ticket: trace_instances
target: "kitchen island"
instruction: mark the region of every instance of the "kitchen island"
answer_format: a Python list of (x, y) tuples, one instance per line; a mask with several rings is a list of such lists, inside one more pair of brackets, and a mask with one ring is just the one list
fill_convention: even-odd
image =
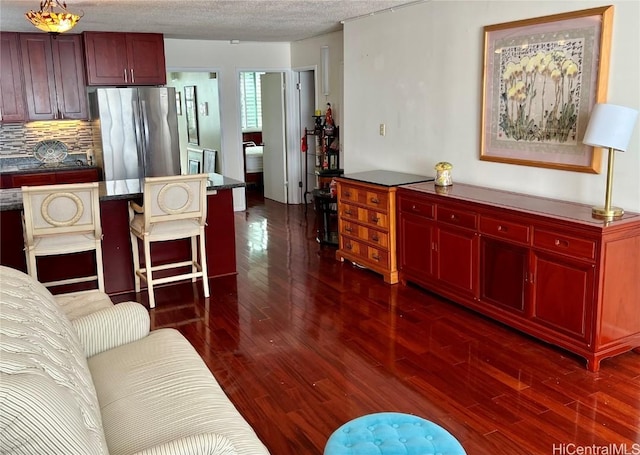
[[(106, 292), (111, 295), (134, 291), (132, 253), (128, 226), (129, 222), (128, 206), (131, 199), (142, 203), (143, 180), (131, 179), (99, 182), (101, 219), (103, 235), (103, 261)], [(245, 186), (243, 182), (212, 173), (209, 177), (205, 236), (209, 277), (236, 274), (235, 233), (232, 188)], [(0, 264), (26, 272), (21, 216), (22, 210), (22, 195), (20, 189), (1, 189), (0, 194)], [(78, 253), (73, 255), (39, 258), (39, 281), (56, 280), (82, 270), (93, 267), (93, 253)], [(153, 245), (152, 253), (155, 263), (163, 263), (190, 256), (190, 244), (188, 240), (176, 240)], [(66, 293), (72, 289), (60, 287)]]

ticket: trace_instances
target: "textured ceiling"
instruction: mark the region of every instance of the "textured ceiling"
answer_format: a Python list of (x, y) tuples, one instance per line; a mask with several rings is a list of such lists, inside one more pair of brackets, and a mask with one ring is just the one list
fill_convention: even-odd
[[(286, 42), (299, 40), (342, 29), (341, 21), (417, 2), (404, 0), (187, 0), (178, 1), (159, 0), (67, 0), (67, 8), (74, 13), (84, 12), (84, 16), (75, 28), (72, 33), (87, 31), (159, 32), (170, 38), (186, 38), (273, 42)], [(39, 9), (39, 0), (0, 0), (0, 31), (38, 32), (23, 16), (26, 11)]]

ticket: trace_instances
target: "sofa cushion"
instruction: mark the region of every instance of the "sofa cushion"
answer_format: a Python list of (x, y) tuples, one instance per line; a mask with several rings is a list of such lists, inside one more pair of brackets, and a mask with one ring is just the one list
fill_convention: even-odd
[(168, 444), (175, 440), (204, 433), (220, 434), (230, 440), (238, 454), (251, 455), (269, 454), (252, 429), (228, 399), (196, 351), (180, 333), (173, 329), (159, 329), (152, 332), (145, 338), (93, 356), (88, 361), (95, 385), (101, 409), (105, 434), (111, 455), (121, 455), (132, 454), (157, 445)]
[(27, 454), (46, 453), (83, 454), (108, 454), (102, 427), (98, 402), (82, 347), (74, 330), (50, 293), (45, 287), (24, 273), (5, 267), (0, 267), (0, 410), (0, 445), (6, 453)]

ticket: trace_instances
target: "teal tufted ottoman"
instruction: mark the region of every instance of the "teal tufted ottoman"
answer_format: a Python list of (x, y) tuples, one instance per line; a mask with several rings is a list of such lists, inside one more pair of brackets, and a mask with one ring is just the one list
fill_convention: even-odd
[(465, 451), (458, 441), (447, 431), (441, 427), (429, 421), (419, 417), (402, 413), (387, 412), (366, 415), (347, 422), (336, 430), (329, 438), (324, 450), (324, 455), (466, 455)]

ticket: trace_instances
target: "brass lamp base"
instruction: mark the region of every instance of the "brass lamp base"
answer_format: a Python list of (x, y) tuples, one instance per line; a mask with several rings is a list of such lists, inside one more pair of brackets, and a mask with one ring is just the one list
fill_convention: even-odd
[(610, 219), (620, 217), (624, 214), (624, 209), (617, 207), (610, 207), (607, 211), (607, 208), (603, 207), (592, 207), (592, 216), (596, 218), (606, 219)]

